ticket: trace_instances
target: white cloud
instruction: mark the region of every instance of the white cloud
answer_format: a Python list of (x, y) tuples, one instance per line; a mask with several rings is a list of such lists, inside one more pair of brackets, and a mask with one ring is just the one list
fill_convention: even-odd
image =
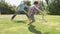
[(4, 0), (7, 2), (11, 4), (11, 5), (15, 5), (18, 6), (22, 0)]
[[(22, 0), (4, 0), (7, 2), (12, 5), (14, 5), (18, 6), (19, 5), (21, 1), (24, 1)], [(33, 0), (29, 0), (31, 1), (31, 3), (32, 5), (34, 1)], [(45, 2), (45, 0), (42, 1)]]

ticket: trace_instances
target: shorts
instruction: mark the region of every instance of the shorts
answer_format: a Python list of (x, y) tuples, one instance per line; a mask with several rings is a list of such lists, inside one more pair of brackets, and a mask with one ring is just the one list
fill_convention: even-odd
[(29, 18), (34, 22), (35, 21), (34, 14), (35, 13), (28, 13)]

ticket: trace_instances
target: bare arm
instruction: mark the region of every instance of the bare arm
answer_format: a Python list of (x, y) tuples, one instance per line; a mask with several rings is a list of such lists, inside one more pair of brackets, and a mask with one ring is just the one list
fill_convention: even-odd
[(41, 13), (43, 15), (45, 14), (42, 12), (43, 11), (37, 8), (37, 11)]
[(29, 6), (25, 5), (28, 9), (29, 9)]
[(21, 5), (17, 6), (16, 10), (17, 9), (19, 9), (17, 8)]

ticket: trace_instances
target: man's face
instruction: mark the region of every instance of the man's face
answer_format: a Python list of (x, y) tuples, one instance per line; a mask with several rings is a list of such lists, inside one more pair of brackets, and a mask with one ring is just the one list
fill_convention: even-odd
[(25, 4), (27, 4), (27, 1), (24, 1)]

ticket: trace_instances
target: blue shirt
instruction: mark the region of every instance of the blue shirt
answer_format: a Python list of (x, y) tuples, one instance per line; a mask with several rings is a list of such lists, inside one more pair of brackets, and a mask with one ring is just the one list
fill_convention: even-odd
[(25, 7), (25, 3), (23, 1), (19, 6), (17, 10), (18, 11), (26, 11), (24, 9)]

